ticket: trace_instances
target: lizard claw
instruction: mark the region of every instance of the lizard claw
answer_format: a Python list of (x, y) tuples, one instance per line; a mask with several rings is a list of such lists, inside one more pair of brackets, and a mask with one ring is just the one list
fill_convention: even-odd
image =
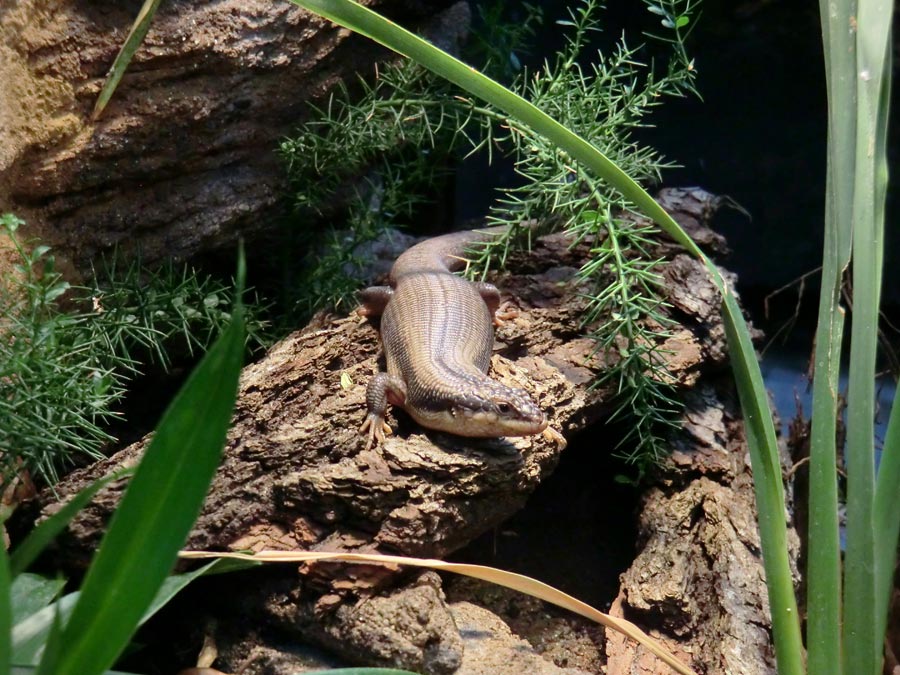
[(373, 447), (383, 443), (386, 435), (393, 434), (391, 427), (387, 424), (383, 418), (377, 415), (370, 413), (359, 428), (359, 434), (367, 434), (367, 442), (365, 448), (366, 452)]
[(493, 317), (493, 322), (495, 327), (500, 327), (505, 325), (505, 322), (513, 319), (519, 316), (519, 309), (515, 304), (510, 301), (505, 301), (496, 310)]
[(546, 440), (556, 443), (560, 450), (564, 449), (567, 445), (567, 441), (563, 435), (551, 427), (547, 427), (541, 434)]

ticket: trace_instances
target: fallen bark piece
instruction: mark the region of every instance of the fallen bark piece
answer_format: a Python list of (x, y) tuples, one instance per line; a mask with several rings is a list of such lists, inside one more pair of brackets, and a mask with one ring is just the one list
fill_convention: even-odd
[[(701, 672), (737, 675), (775, 675), (776, 671), (766, 588), (756, 520), (755, 502), (743, 426), (729, 382), (718, 388), (707, 382), (688, 395), (684, 430), (666, 469), (661, 473), (659, 485), (645, 493), (639, 524), (641, 550), (631, 567), (621, 577), (621, 589), (610, 613), (643, 625), (677, 655), (682, 655)], [(665, 666), (642, 648), (607, 629), (608, 675), (647, 675), (666, 672)], [(792, 529), (791, 547), (795, 561), (799, 543)]]

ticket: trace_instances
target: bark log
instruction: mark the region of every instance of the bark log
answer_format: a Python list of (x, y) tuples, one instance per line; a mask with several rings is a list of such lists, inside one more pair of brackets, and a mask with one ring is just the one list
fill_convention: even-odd
[[(224, 459), (186, 548), (214, 549), (279, 548), (374, 551), (440, 558), (509, 518), (556, 464), (560, 449), (541, 437), (478, 441), (424, 431), (399, 412), (392, 421), (397, 431), (381, 448), (366, 451), (357, 429), (364, 416), (364, 384), (378, 368), (376, 329), (353, 318), (324, 318), (282, 341), (261, 361), (245, 368)], [(667, 297), (678, 326), (665, 341), (671, 370), (690, 402), (673, 456), (642, 506), (643, 550), (631, 571), (624, 575), (616, 611), (656, 631), (701, 672), (767, 673), (771, 665), (766, 604), (746, 450), (733, 402), (708, 383), (725, 369), (725, 347), (717, 294), (700, 262), (663, 243)], [(262, 582), (247, 591), (241, 608), (264, 624), (341, 649), (361, 661), (406, 667), (424, 673), (449, 673), (462, 659), (459, 636), (440, 590), (420, 582), (386, 591), (398, 579), (396, 571), (372, 566), (316, 566), (300, 581), (292, 575)], [(571, 276), (588, 254), (589, 240), (575, 247), (560, 234), (539, 238), (531, 253), (512, 256), (508, 270), (492, 280), (520, 309), (518, 316), (499, 329), (491, 371), (501, 382), (530, 390), (548, 413), (552, 424), (571, 437), (607, 415), (610, 390), (587, 388), (606, 366), (577, 327), (585, 309), (584, 289)], [(60, 544), (67, 559), (91, 553), (125, 486), (120, 484), (105, 489), (72, 525)], [(41, 497), (44, 515), (55, 512), (66, 498), (115, 467), (137, 462), (147, 440), (74, 474)], [(714, 206), (714, 200), (700, 191), (668, 192), (668, 205), (687, 226), (716, 246), (712, 233), (689, 220)], [(663, 672), (659, 664), (610, 635), (608, 650), (610, 673)], [(379, 620), (389, 613), (394, 618), (387, 627)]]
[[(698, 672), (737, 675), (775, 675), (776, 670), (748, 453), (740, 413), (728, 380), (717, 385), (709, 381), (688, 394), (684, 430), (661, 482), (643, 496), (640, 520), (640, 551), (632, 566), (625, 572), (612, 612), (655, 630), (651, 633), (701, 667)], [(652, 655), (607, 630), (608, 675), (647, 675), (667, 672)], [(794, 561), (799, 550), (797, 536), (790, 530), (790, 543)]]
[[(139, 247), (146, 262), (173, 257), (183, 258), (261, 231), (279, 211), (286, 175), (275, 153), (278, 142), (308, 115), (308, 102), (324, 95), (336, 82), (374, 71), (373, 61), (388, 56), (383, 49), (288, 2), (233, 0), (200, 3), (183, 0), (162, 3), (150, 30), (99, 122), (89, 119), (105, 75), (138, 12), (141, 3), (96, 3), (86, 0), (13, 0), (0, 5), (0, 204), (24, 218), (56, 253), (83, 262), (116, 244), (129, 251)], [(365, 3), (404, 23), (419, 26), (450, 0), (373, 0)], [(440, 26), (442, 44), (452, 45), (468, 27), (467, 6), (462, 2)]]

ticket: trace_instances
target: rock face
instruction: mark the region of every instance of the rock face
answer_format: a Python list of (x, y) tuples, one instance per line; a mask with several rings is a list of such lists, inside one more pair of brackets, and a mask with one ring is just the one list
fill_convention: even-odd
[[(279, 140), (303, 120), (310, 101), (324, 95), (337, 81), (373, 71), (375, 61), (388, 55), (373, 43), (283, 0), (170, 1), (162, 3), (151, 28), (101, 119), (89, 120), (102, 81), (139, 10), (140, 2), (98, 3), (87, 0), (3, 0), (0, 11), (0, 204), (29, 222), (45, 242), (78, 263), (117, 243), (126, 249), (139, 245), (146, 262), (168, 257), (186, 257), (258, 231), (272, 218), (283, 190), (285, 173), (273, 152)], [(408, 25), (422, 25), (437, 10), (451, 3), (440, 0), (374, 0), (365, 3)], [(441, 24), (448, 42), (468, 25), (464, 19)]]
[[(354, 318), (323, 318), (282, 341), (243, 373), (236, 410), (221, 466), (186, 548), (346, 550), (443, 557), (509, 518), (556, 465), (561, 449), (541, 437), (473, 440), (424, 431), (400, 412), (392, 420), (396, 433), (381, 447), (367, 451), (357, 429), (365, 414), (365, 384), (379, 367), (377, 331)], [(673, 456), (643, 500), (638, 560), (622, 578), (622, 590), (613, 610), (651, 630), (701, 672), (770, 673), (772, 668), (767, 609), (744, 438), (727, 386), (715, 385), (726, 365), (717, 295), (699, 263), (665, 242), (657, 249), (668, 261), (664, 273), (671, 310), (678, 324), (665, 339), (668, 359), (688, 405)], [(320, 564), (296, 574), (272, 575), (238, 592), (231, 614), (251, 617), (254, 631), (274, 630), (279, 641), (311, 640), (359, 663), (400, 666), (426, 673), (459, 673), (498, 672), (469, 660), (459, 624), (500, 637), (505, 630), (494, 620), (460, 608), (458, 593), (448, 605), (434, 574), (410, 580), (399, 570), (359, 565)], [(547, 411), (552, 425), (568, 436), (585, 431), (607, 414), (610, 391), (587, 386), (606, 366), (577, 328), (585, 307), (584, 289), (570, 280), (595, 241), (574, 246), (560, 234), (537, 239), (530, 254), (515, 254), (494, 282), (520, 309), (517, 316), (498, 329), (491, 373), (502, 382), (529, 390)], [(60, 545), (69, 562), (91, 553), (125, 486), (118, 484), (103, 490), (73, 523)], [(61, 501), (119, 465), (137, 462), (147, 440), (73, 475), (39, 498), (45, 515), (57, 510)], [(614, 636), (606, 638), (609, 673), (656, 673), (662, 665)], [(711, 205), (707, 194), (691, 191), (668, 194), (666, 202), (680, 220), (715, 247), (718, 240), (692, 220)], [(262, 638), (235, 648), (232, 666), (253, 655), (268, 664), (276, 662), (277, 645)], [(595, 655), (576, 662), (558, 652), (542, 672), (599, 667)], [(527, 627), (545, 642), (555, 629)], [(509, 625), (522, 624), (519, 610), (502, 619)], [(254, 672), (280, 674), (296, 671), (266, 667)], [(283, 663), (296, 663), (290, 652)]]

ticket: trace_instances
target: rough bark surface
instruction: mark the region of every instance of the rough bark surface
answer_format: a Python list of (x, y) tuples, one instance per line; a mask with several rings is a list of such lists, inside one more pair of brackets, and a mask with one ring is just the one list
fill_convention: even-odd
[[(139, 246), (146, 261), (186, 256), (236, 241), (237, 236), (258, 233), (272, 218), (285, 187), (285, 174), (272, 150), (308, 113), (308, 102), (321, 96), (337, 82), (372, 70), (374, 61), (387, 55), (372, 43), (282, 0), (229, 0), (202, 3), (179, 0), (162, 3), (151, 28), (100, 121), (90, 121), (91, 112), (104, 78), (142, 3), (97, 3), (86, 0), (3, 0), (0, 9), (0, 203), (29, 222), (55, 251), (81, 262), (117, 243), (126, 249)], [(365, 3), (407, 24), (418, 25), (450, 0), (371, 0)], [(467, 28), (467, 8), (463, 2), (440, 27), (442, 43), (452, 44)]]
[[(263, 360), (245, 368), (224, 459), (186, 548), (214, 549), (341, 549), (442, 557), (509, 518), (556, 464), (560, 449), (541, 437), (476, 441), (423, 431), (400, 412), (392, 421), (396, 431), (381, 448), (366, 451), (357, 429), (364, 416), (364, 386), (379, 367), (377, 330), (354, 318), (322, 319), (277, 344)], [(666, 340), (672, 371), (690, 399), (685, 431), (658, 489), (648, 492), (641, 521), (646, 539), (641, 557), (623, 579), (621, 612), (641, 625), (653, 626), (701, 672), (768, 673), (767, 616), (745, 451), (733, 409), (720, 403), (700, 375), (724, 369), (724, 340), (716, 293), (699, 263), (665, 243), (667, 295), (679, 325)], [(432, 575), (397, 587), (398, 571), (368, 566), (317, 565), (299, 579), (292, 574), (263, 581), (243, 593), (241, 614), (254, 617), (254, 624), (335, 647), (354, 661), (406, 667), (424, 673), (478, 673), (460, 639), (459, 624), (475, 620), (448, 605)], [(569, 436), (585, 429), (608, 413), (608, 391), (586, 387), (605, 367), (578, 329), (586, 289), (570, 281), (592, 242), (573, 247), (559, 234), (539, 239), (531, 253), (514, 256), (507, 271), (493, 280), (519, 308), (519, 314), (499, 329), (491, 373), (500, 381), (530, 390), (548, 413), (552, 424)], [(105, 489), (72, 525), (60, 544), (68, 560), (91, 553), (125, 486), (120, 484)], [(57, 510), (62, 500), (117, 466), (137, 462), (147, 440), (73, 475), (41, 497), (44, 516)], [(700, 190), (667, 194), (682, 221), (715, 246), (711, 233), (689, 219), (715, 206)], [(644, 656), (610, 638), (610, 673), (662, 672), (657, 664), (643, 668)], [(536, 673), (566, 673), (565, 658), (550, 655)], [(251, 653), (272, 664), (272, 644), (253, 644), (233, 664)], [(723, 644), (747, 665), (745, 670), (732, 669)], [(576, 664), (590, 671), (600, 666), (595, 656)], [(249, 671), (277, 675), (293, 671), (267, 667)], [(496, 635), (492, 618), (483, 630)]]
[[(639, 526), (641, 537), (640, 553), (625, 575), (611, 613), (656, 629), (651, 633), (693, 662), (700, 673), (739, 675), (775, 675), (776, 670), (749, 460), (740, 413), (727, 382), (722, 390), (707, 382), (688, 394), (683, 436), (679, 440), (660, 484), (644, 494)], [(608, 675), (646, 675), (668, 672), (650, 653), (607, 630)], [(796, 559), (800, 543), (791, 530), (792, 558)]]

